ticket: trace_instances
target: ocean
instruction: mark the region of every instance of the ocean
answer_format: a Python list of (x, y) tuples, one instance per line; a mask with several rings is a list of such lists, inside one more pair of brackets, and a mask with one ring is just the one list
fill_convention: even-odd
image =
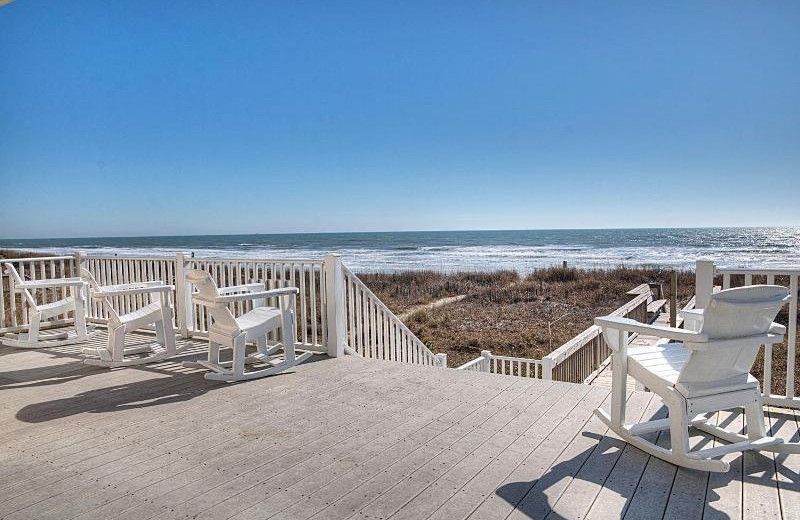
[(340, 254), (347, 266), (358, 271), (391, 271), (429, 269), (441, 271), (513, 269), (524, 273), (540, 267), (559, 265), (564, 261), (576, 267), (657, 266), (692, 268), (697, 257), (710, 257), (722, 266), (799, 267), (800, 263), (800, 227), (766, 228), (749, 228), (554, 230), (387, 232), (272, 234), (41, 239), (0, 239), (0, 249), (18, 249), (48, 253), (70, 253), (77, 249), (87, 250), (90, 254), (119, 255), (171, 255), (180, 251), (192, 252), (199, 257), (285, 258), (317, 259), (328, 253)]

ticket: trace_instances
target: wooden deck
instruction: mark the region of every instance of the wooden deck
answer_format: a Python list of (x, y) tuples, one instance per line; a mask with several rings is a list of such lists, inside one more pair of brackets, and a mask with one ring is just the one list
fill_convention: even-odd
[[(619, 518), (800, 518), (800, 457), (750, 453), (735, 457), (731, 473), (714, 475), (681, 469), (652, 458), (612, 437), (591, 412), (608, 397), (604, 388), (351, 358), (317, 358), (284, 375), (233, 385), (204, 381), (200, 372), (167, 362), (142, 368), (107, 370), (82, 365), (73, 346), (34, 352), (0, 348), (0, 517), (7, 519), (167, 519), (186, 518), (381, 519)], [(629, 397), (631, 417), (664, 414), (651, 393), (635, 392)], [(797, 438), (797, 415), (772, 409), (768, 417), (782, 436)], [(740, 415), (721, 414), (717, 420), (743, 425)], [(714, 443), (713, 439), (697, 435), (696, 443)]]

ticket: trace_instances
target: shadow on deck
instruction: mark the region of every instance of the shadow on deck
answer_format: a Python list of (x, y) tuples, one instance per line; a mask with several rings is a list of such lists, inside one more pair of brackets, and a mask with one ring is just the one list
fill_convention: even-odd
[[(508, 377), (346, 357), (334, 359), (321, 356), (281, 375), (239, 384), (207, 382), (199, 370), (182, 368), (179, 361), (203, 355), (205, 343), (197, 340), (196, 347), (180, 358), (142, 367), (109, 370), (82, 365), (76, 346), (34, 351), (0, 349), (0, 518), (132, 518), (273, 518), (364, 519), (621, 518), (800, 518), (800, 457), (753, 453), (731, 456), (732, 470), (725, 475), (684, 470), (653, 458), (613, 437), (591, 412), (608, 398), (607, 388)], [(779, 435), (799, 439), (796, 413), (769, 408), (770, 427)], [(629, 399), (629, 415), (663, 416), (664, 410), (651, 393), (633, 392)], [(744, 429), (741, 414), (721, 412), (716, 421)], [(700, 434), (692, 438), (695, 444), (714, 444), (717, 440)], [(668, 434), (663, 432), (656, 442), (668, 443)]]

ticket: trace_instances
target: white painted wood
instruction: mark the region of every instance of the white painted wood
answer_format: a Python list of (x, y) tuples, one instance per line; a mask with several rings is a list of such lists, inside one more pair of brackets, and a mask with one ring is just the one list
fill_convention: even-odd
[[(205, 368), (211, 371), (205, 375), (206, 379), (230, 382), (254, 379), (282, 372), (308, 359), (313, 353), (306, 352), (298, 356), (295, 351), (295, 300), (299, 290), (295, 287), (266, 290), (264, 284), (249, 284), (219, 288), (209, 272), (192, 268), (186, 272), (187, 285), (192, 288), (193, 302), (206, 308), (211, 316), (212, 322), (209, 332), (208, 361), (184, 362), (184, 366)], [(279, 328), (283, 331), (283, 344), (268, 346), (267, 335)], [(253, 303), (253, 308), (237, 317), (233, 313), (236, 304), (247, 303)], [(220, 361), (220, 348), (230, 348), (233, 352), (233, 360), (229, 362)], [(269, 367), (246, 371), (246, 363), (266, 363)], [(257, 353), (247, 356), (246, 350), (248, 342), (255, 342)], [(266, 306), (268, 298), (277, 298), (280, 302), (279, 308)], [(275, 355), (280, 349), (284, 352), (282, 358)]]
[[(650, 454), (677, 465), (693, 469), (722, 472), (729, 471), (729, 462), (716, 459), (734, 451), (761, 450), (775, 451), (782, 449), (783, 440), (768, 436), (765, 429), (761, 392), (756, 381), (749, 373), (761, 345), (782, 342), (782, 335), (776, 334), (773, 321), (779, 310), (792, 298), (787, 289), (779, 286), (751, 286), (725, 290), (712, 294), (702, 315), (702, 324), (699, 331), (693, 331), (642, 324), (628, 319), (610, 316), (595, 319), (595, 323), (602, 328), (612, 354), (612, 376), (611, 413), (598, 409), (597, 416), (623, 439)], [(669, 411), (669, 420), (630, 425), (625, 425), (625, 392), (628, 375), (660, 396)], [(697, 422), (693, 418), (700, 414), (730, 409), (739, 406), (744, 407), (748, 421), (748, 436), (741, 437), (704, 421)], [(690, 450), (689, 423), (718, 436), (733, 440), (733, 444), (706, 449)], [(628, 346), (626, 332), (637, 332), (684, 343), (661, 343), (650, 346)], [(664, 427), (669, 427), (671, 444), (669, 449), (657, 445), (641, 436)]]
[(702, 258), (696, 261), (695, 275), (696, 279), (695, 293), (696, 303), (696, 308), (706, 308), (710, 300), (711, 295), (713, 291), (713, 281), (715, 272), (713, 260)]
[[(13, 301), (17, 295), (21, 295), (27, 332), (5, 334), (2, 339), (3, 345), (19, 348), (41, 348), (73, 344), (83, 342), (96, 332), (87, 328), (85, 304), (86, 290), (84, 282), (79, 278), (35, 279), (33, 267), (29, 270), (31, 281), (24, 278), (24, 269), (17, 271), (13, 263), (5, 261), (4, 265), (9, 284), (9, 293)], [(61, 320), (50, 320), (66, 314), (71, 311), (74, 315), (72, 328), (67, 329), (63, 327), (47, 329), (49, 324), (63, 325)], [(61, 298), (46, 304), (46, 290), (61, 288)], [(12, 313), (15, 313), (15, 308), (12, 304)]]
[[(81, 267), (81, 278), (87, 285), (93, 302), (100, 302), (107, 316), (108, 340), (104, 347), (84, 348), (83, 353), (89, 357), (84, 360), (86, 364), (111, 368), (115, 367), (139, 365), (164, 360), (182, 353), (184, 349), (176, 347), (175, 332), (173, 325), (173, 311), (170, 301), (170, 295), (175, 288), (158, 280), (131, 282), (124, 284), (102, 286), (88, 269)], [(154, 327), (156, 334), (155, 342), (147, 346), (137, 345), (133, 347), (125, 347), (125, 338), (127, 334), (150, 326)], [(122, 298), (127, 299), (128, 312), (121, 313), (115, 305)]]
[(442, 357), (438, 357), (421, 341), (406, 326), (354, 273), (342, 265), (343, 285), (351, 289), (341, 291), (344, 297), (342, 308), (346, 315), (342, 321), (342, 327), (348, 329), (342, 339), (363, 357), (385, 360), (400, 361), (405, 363), (442, 366), (445, 361)]
[(326, 255), (323, 264), (323, 268), (325, 272), (325, 287), (327, 320), (326, 341), (327, 354), (331, 357), (341, 357), (344, 353), (344, 348), (347, 343), (346, 319), (347, 304), (345, 298), (345, 283), (342, 262), (340, 257), (336, 255)]

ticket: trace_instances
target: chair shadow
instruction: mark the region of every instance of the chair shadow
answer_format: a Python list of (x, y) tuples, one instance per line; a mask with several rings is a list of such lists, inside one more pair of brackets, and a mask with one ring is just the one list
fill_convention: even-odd
[(52, 367), (40, 368), (42, 367), (0, 371), (0, 389), (15, 389), (39, 387), (65, 383), (103, 372), (102, 368), (86, 366), (82, 361), (74, 361)]
[[(610, 474), (606, 471), (580, 471), (587, 464), (602, 467), (612, 467), (621, 455), (622, 449), (636, 450), (640, 456), (648, 457), (648, 461), (657, 460), (619, 439), (584, 431), (582, 436), (591, 438), (596, 441), (593, 445), (570, 459), (551, 466), (549, 470), (539, 478), (531, 481), (508, 483), (495, 490), (496, 494), (510, 504), (519, 512), (529, 518), (538, 520), (543, 518), (565, 520), (574, 520), (558, 513), (547, 492), (552, 487), (560, 485), (564, 479), (576, 479), (590, 482), (600, 488), (606, 488), (625, 498), (626, 503), (622, 510), (624, 515), (635, 496), (635, 488), (631, 488), (629, 479), (619, 478), (609, 478)], [(775, 487), (775, 467), (783, 477), (781, 484), (782, 489), (800, 491), (800, 475), (780, 463), (773, 465), (771, 460), (765, 460), (754, 473), (754, 477), (743, 477), (761, 481), (767, 486)], [(714, 511), (714, 516), (718, 518), (729, 518), (724, 512), (716, 509), (715, 503), (720, 497), (714, 490), (724, 487), (735, 479), (740, 480), (743, 476), (738, 472), (718, 473), (714, 475), (713, 480), (708, 480), (710, 473), (682, 468), (680, 470), (698, 474), (709, 483), (705, 500), (706, 512)], [(761, 457), (769, 457), (769, 454), (753, 453), (747, 456)], [(787, 455), (776, 455), (776, 462), (784, 461)], [(653, 512), (654, 516), (660, 518), (664, 509)], [(711, 441), (709, 437), (700, 444), (706, 444)], [(604, 448), (597, 448), (602, 440)], [(672, 482), (663, 484), (667, 487)], [(560, 497), (560, 493), (556, 492), (556, 496)]]
[[(156, 406), (190, 400), (225, 386), (251, 383), (259, 380), (230, 383), (206, 380), (203, 376), (205, 370), (194, 370), (185, 373), (180, 366), (181, 361), (204, 357), (197, 353), (186, 353), (151, 365), (140, 365), (112, 369), (110, 371), (131, 370), (169, 376), (165, 378), (148, 379), (87, 390), (71, 396), (27, 405), (19, 409), (14, 416), (19, 420), (30, 423), (40, 423), (83, 413), (104, 413)], [(0, 388), (24, 388), (60, 384), (91, 376), (97, 376), (111, 373), (108, 368), (85, 365), (82, 361), (73, 361), (51, 367), (22, 369), (0, 373)], [(327, 359), (325, 355), (314, 355), (299, 366), (315, 363)], [(295, 369), (266, 377), (267, 379), (291, 374)], [(71, 354), (47, 352), (56, 357), (75, 357)]]
[(157, 406), (177, 402), (189, 400), (221, 387), (224, 383), (205, 381), (199, 373), (175, 374), (171, 377), (170, 386), (164, 387), (161, 379), (152, 379), (115, 385), (85, 391), (72, 396), (27, 405), (17, 411), (16, 416), (18, 420), (30, 423), (39, 423), (84, 413), (102, 413)]

